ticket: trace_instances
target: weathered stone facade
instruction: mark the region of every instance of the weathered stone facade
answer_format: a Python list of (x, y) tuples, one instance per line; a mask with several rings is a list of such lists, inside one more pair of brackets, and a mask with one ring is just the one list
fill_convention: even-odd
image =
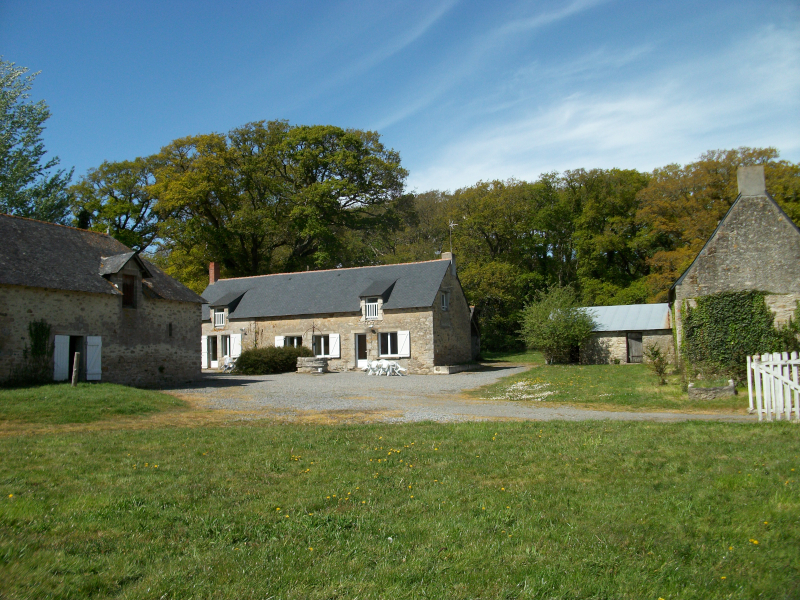
[(22, 360), (23, 350), (29, 344), (28, 323), (43, 318), (52, 328), (51, 335), (80, 336), (102, 336), (101, 381), (148, 387), (159, 387), (188, 381), (200, 377), (200, 350), (198, 342), (201, 304), (148, 298), (141, 291), (141, 281), (137, 281), (136, 308), (123, 308), (121, 295), (100, 294), (19, 286), (0, 285), (0, 381), (8, 379)]
[[(601, 364), (628, 363), (628, 349), (627, 332), (612, 332), (599, 332), (594, 334), (581, 349), (581, 364)], [(674, 358), (674, 350), (673, 335), (671, 329), (642, 331), (642, 345), (645, 349), (651, 346), (658, 346), (668, 357), (671, 362)], [(643, 360), (647, 362), (646, 354)]]
[(685, 303), (699, 297), (730, 291), (755, 290), (769, 293), (765, 301), (776, 314), (776, 324), (786, 323), (800, 297), (800, 230), (764, 191), (763, 168), (751, 167), (743, 170), (751, 180), (745, 182), (750, 188), (742, 188), (742, 179), (740, 175), (740, 196), (692, 264), (676, 283), (672, 291), (677, 339), (679, 344), (682, 338), (682, 313)]
[[(202, 336), (242, 335), (242, 349), (275, 345), (275, 337), (302, 337), (302, 345), (311, 348), (313, 335), (339, 334), (339, 355), (328, 357), (328, 368), (333, 371), (357, 369), (356, 336), (362, 334), (366, 336), (368, 361), (386, 358), (397, 362), (410, 373), (433, 374), (435, 366), (463, 363), (471, 359), (471, 333), (470, 310), (457, 278), (449, 268), (431, 307), (408, 309), (383, 309), (383, 301), (379, 298), (377, 319), (366, 319), (363, 299), (360, 312), (249, 319), (229, 319), (225, 308), (225, 326), (215, 328), (213, 316), (202, 324)], [(409, 331), (409, 357), (379, 356), (379, 337), (381, 332), (393, 332)], [(447, 308), (443, 311), (441, 297), (444, 292), (448, 297)]]

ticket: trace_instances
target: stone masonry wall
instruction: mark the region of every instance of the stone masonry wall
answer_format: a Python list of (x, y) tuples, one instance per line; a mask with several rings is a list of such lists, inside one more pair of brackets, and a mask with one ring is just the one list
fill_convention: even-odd
[[(800, 233), (794, 225), (767, 196), (742, 196), (729, 213), (714, 236), (699, 255), (680, 284), (675, 287), (675, 325), (679, 344), (682, 336), (682, 307), (685, 300), (727, 291), (758, 290), (788, 297), (787, 302), (800, 299)], [(784, 318), (781, 312), (779, 319)]]
[[(627, 363), (627, 332), (600, 332), (593, 335), (581, 350), (581, 364), (613, 364), (616, 358), (621, 363)], [(651, 330), (642, 332), (642, 345), (644, 350), (653, 344), (657, 346), (666, 353), (670, 360), (674, 360), (674, 347), (672, 330)], [(644, 361), (648, 362), (645, 356)]]
[(312, 335), (340, 334), (340, 358), (329, 358), (329, 369), (333, 371), (356, 369), (355, 334), (367, 334), (368, 361), (379, 360), (379, 333), (408, 330), (410, 334), (410, 358), (391, 358), (412, 373), (432, 373), (434, 362), (433, 339), (433, 318), (431, 308), (399, 311), (380, 310), (378, 320), (365, 320), (363, 313), (310, 315), (302, 317), (287, 317), (249, 321), (235, 320), (228, 322), (226, 314), (226, 328), (216, 328), (208, 321), (202, 323), (202, 335), (225, 335), (244, 332), (242, 339), (242, 349), (251, 348), (255, 345), (262, 347), (274, 345), (276, 336), (302, 336), (304, 346), (312, 348)]
[[(434, 358), (434, 365), (453, 365), (470, 361), (472, 357), (470, 319), (470, 310), (459, 281), (452, 273), (452, 268), (448, 270), (443, 280), (433, 306)], [(441, 296), (443, 292), (449, 294), (448, 310), (443, 311), (441, 307)]]
[(0, 285), (0, 381), (7, 379), (22, 359), (23, 349), (29, 342), (28, 322), (44, 318), (51, 326), (53, 335), (102, 336), (101, 365), (101, 381), (149, 387), (158, 387), (192, 380), (200, 377), (200, 304), (149, 299), (137, 293), (137, 309), (122, 309), (122, 296)]

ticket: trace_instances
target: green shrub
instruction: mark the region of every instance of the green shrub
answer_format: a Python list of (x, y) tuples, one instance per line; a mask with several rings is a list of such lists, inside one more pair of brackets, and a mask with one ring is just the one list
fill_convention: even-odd
[(542, 351), (547, 364), (569, 362), (571, 354), (574, 348), (582, 346), (591, 335), (595, 325), (593, 318), (585, 308), (579, 307), (575, 293), (569, 287), (552, 287), (547, 291), (538, 293), (534, 302), (526, 306), (523, 312), (521, 336), (529, 348)]
[(249, 375), (262, 375), (296, 371), (297, 357), (308, 357), (313, 356), (313, 352), (307, 347), (279, 347), (269, 346), (269, 347), (249, 349), (242, 352), (236, 363), (235, 373)]
[(33, 321), (28, 324), (29, 346), (27, 343), (23, 351), (23, 360), (14, 367), (10, 377), (4, 384), (10, 387), (37, 385), (53, 382), (53, 370), (52, 359), (54, 351), (54, 346), (50, 339), (51, 335), (51, 326), (42, 318), (41, 320)]
[(656, 344), (646, 346), (644, 352), (645, 356), (648, 360), (648, 367), (655, 373), (659, 380), (659, 385), (665, 385), (667, 382), (666, 377), (666, 373), (668, 365), (668, 355), (660, 349)]

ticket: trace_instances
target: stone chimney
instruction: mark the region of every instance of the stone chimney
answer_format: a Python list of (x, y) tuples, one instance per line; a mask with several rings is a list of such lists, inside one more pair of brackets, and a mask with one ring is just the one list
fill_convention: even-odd
[(745, 196), (766, 196), (766, 191), (764, 169), (763, 165), (758, 165), (754, 166), (739, 167), (737, 171), (738, 189), (740, 195)]
[(220, 272), (220, 268), (219, 263), (215, 262), (210, 262), (209, 267), (209, 284), (212, 285), (219, 280)]
[(457, 276), (456, 262), (454, 256), (452, 252), (441, 252), (441, 260), (449, 260), (451, 264), (451, 273), (454, 277)]

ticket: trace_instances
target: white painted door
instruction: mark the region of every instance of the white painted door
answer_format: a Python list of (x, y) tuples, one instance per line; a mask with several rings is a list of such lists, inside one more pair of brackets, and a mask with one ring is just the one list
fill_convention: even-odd
[(86, 357), (86, 381), (99, 381), (101, 378), (101, 365), (102, 343), (101, 336), (87, 336)]
[(206, 369), (208, 368), (208, 363), (207, 340), (207, 336), (201, 336), (201, 345), (202, 351), (201, 368)]
[(55, 381), (66, 381), (69, 377), (69, 336), (56, 335), (54, 345), (54, 375), (53, 377)]
[(368, 364), (367, 343), (367, 338), (366, 334), (355, 334), (355, 343), (356, 365), (358, 369), (362, 369), (366, 368)]

